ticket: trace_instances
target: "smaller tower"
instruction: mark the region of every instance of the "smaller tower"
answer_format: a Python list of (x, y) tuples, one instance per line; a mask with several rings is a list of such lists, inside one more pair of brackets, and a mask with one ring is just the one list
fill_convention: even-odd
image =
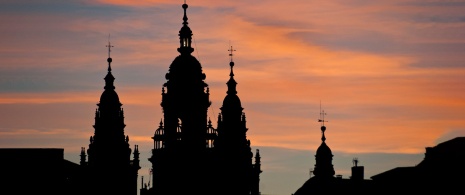
[(315, 158), (316, 162), (313, 174), (316, 176), (314, 177), (329, 178), (334, 177), (335, 173), (332, 161), (333, 156), (331, 150), (327, 145), (325, 141), (326, 141), (325, 132), (327, 127), (323, 124), (328, 121), (325, 121), (324, 117), (326, 114), (323, 109), (322, 111), (320, 105), (320, 116), (321, 118), (317, 121), (321, 123), (322, 139), (321, 137), (322, 142), (320, 146), (318, 148), (316, 152)]
[[(81, 165), (85, 165), (86, 180), (85, 183), (87, 191), (86, 194), (94, 195), (107, 194), (118, 194), (137, 195), (137, 173), (140, 168), (139, 163), (139, 154), (137, 144), (134, 153), (134, 160), (130, 160), (132, 152), (129, 143), (129, 136), (125, 135), (124, 111), (118, 95), (115, 90), (114, 82), (115, 78), (112, 74), (112, 69), (111, 67), (112, 59), (110, 55), (113, 46), (108, 40), (108, 56), (107, 60), (108, 64), (108, 72), (104, 78), (105, 82), (104, 90), (101, 95), (95, 112), (94, 135), (89, 138), (89, 146), (87, 150), (87, 164), (85, 161), (85, 149), (81, 147)], [(102, 181), (113, 184), (110, 187), (101, 184)]]
[(140, 167), (140, 163), (139, 156), (140, 154), (138, 149), (138, 145), (136, 145), (134, 146), (133, 159), (133, 166), (138, 170)]
[(87, 156), (85, 152), (85, 147), (81, 147), (80, 161), (80, 165), (83, 166), (85, 166), (87, 164), (86, 160), (86, 156)]
[(255, 163), (253, 166), (253, 180), (252, 178), (253, 183), (252, 184), (251, 195), (260, 195), (261, 193), (259, 189), (260, 177), (261, 172), (262, 174), (261, 165), (261, 157), (259, 151), (259, 149), (256, 149), (255, 159)]

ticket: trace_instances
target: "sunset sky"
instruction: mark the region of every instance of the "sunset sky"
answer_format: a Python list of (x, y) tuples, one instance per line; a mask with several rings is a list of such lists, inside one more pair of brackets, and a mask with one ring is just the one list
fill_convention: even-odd
[[(210, 90), (212, 105), (208, 111), (214, 125), (227, 89), (226, 83), (229, 78), (229, 45), (234, 46), (234, 70), (238, 93), (247, 117), (248, 134), (253, 150), (259, 149), (262, 157), (261, 193), (271, 195), (290, 195), (303, 185), (315, 163), (315, 151), (322, 142), (319, 119), (320, 107), (326, 112), (326, 142), (334, 154), (333, 164), (337, 174), (349, 177), (353, 158), (358, 158), (361, 166), (365, 166), (365, 179), (398, 166), (414, 166), (423, 160), (425, 149), (458, 136), (465, 136), (465, 0), (285, 0), (238, 0), (232, 1), (188, 0), (187, 20), (193, 32), (194, 56), (201, 62)], [(178, 54), (179, 41), (178, 32), (182, 25), (182, 0), (45, 0), (39, 1), (17, 0), (1, 0), (0, 5), (0, 148), (65, 148), (65, 159), (78, 163), (80, 147), (88, 147), (89, 137), (93, 135), (94, 113), (103, 89), (107, 66), (107, 47), (109, 33), (113, 47), (111, 54), (116, 89), (125, 112), (125, 133), (129, 136), (132, 149), (137, 143), (141, 152), (142, 168), (139, 173), (147, 182), (150, 165), (147, 159), (153, 146), (152, 137), (162, 116), (161, 101), (161, 89), (170, 64)]]

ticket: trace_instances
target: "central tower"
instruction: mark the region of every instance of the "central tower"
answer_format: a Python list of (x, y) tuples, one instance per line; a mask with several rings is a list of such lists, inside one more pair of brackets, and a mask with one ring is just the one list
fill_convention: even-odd
[(189, 5), (183, 4), (184, 13), (183, 22), (183, 26), (179, 32), (180, 46), (177, 50), (181, 54), (176, 57), (170, 66), (169, 71), (165, 77), (167, 81), (163, 86), (162, 93), (162, 100), (161, 104), (164, 114), (165, 133), (166, 139), (164, 144), (166, 149), (171, 150), (187, 150), (200, 151), (200, 149), (205, 149), (206, 132), (207, 122), (207, 111), (210, 105), (208, 89), (208, 85), (204, 81), (206, 76), (202, 71), (201, 63), (191, 54), (194, 50), (191, 46), (192, 32), (188, 25), (186, 11)]
[(195, 57), (191, 55), (194, 50), (191, 45), (193, 33), (188, 25), (187, 11), (188, 5), (183, 3), (182, 7), (184, 11), (182, 27), (179, 32), (179, 46), (177, 50), (180, 54), (173, 60), (165, 77), (167, 81), (163, 85), (161, 92), (162, 97), (161, 104), (163, 116), (153, 137), (155, 147), (149, 160), (152, 164), (151, 177), (153, 183), (143, 184), (140, 195), (176, 195), (191, 194), (214, 195), (259, 195), (260, 156), (257, 151), (255, 158), (255, 164), (252, 163), (253, 155), (251, 151), (250, 142), (246, 137), (247, 128), (245, 118), (237, 92), (233, 73), (232, 48), (231, 49), (231, 68), (230, 79), (227, 83), (228, 89), (218, 120), (218, 128), (214, 128), (211, 121), (208, 117), (207, 112), (211, 104), (209, 97), (209, 88), (205, 82), (206, 76), (203, 72), (201, 64)]
[(152, 189), (154, 194), (205, 194), (210, 190), (205, 188), (205, 183), (211, 183), (212, 177), (207, 174), (211, 169), (213, 160), (211, 145), (207, 144), (217, 134), (210, 125), (210, 133), (207, 133), (207, 112), (210, 105), (208, 85), (204, 81), (206, 77), (202, 70), (200, 62), (191, 54), (195, 49), (191, 47), (192, 37), (192, 32), (188, 25), (187, 11), (188, 5), (183, 3), (184, 14), (182, 26), (179, 32), (180, 45), (177, 51), (181, 54), (174, 59), (169, 68), (169, 72), (165, 76), (167, 81), (163, 85), (161, 106), (163, 110), (164, 119), (160, 122), (160, 126), (156, 131), (154, 137), (154, 148), (152, 156), (149, 160), (152, 164), (153, 182), (153, 187)]

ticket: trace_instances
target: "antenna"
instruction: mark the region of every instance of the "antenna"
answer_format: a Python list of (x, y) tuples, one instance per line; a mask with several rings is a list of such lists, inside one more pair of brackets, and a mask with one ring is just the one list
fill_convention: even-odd
[(108, 58), (110, 58), (111, 47), (113, 47), (115, 46), (111, 45), (110, 40), (110, 35), (109, 33), (108, 40), (108, 45), (105, 46), (108, 47)]
[(357, 167), (359, 161), (358, 158), (354, 158), (353, 161), (354, 166)]
[(318, 119), (318, 122), (322, 123), (322, 126), (324, 126), (324, 122), (329, 122), (324, 120), (324, 118), (325, 114), (326, 115), (325, 111), (321, 109), (321, 99), (320, 102), (320, 119)]

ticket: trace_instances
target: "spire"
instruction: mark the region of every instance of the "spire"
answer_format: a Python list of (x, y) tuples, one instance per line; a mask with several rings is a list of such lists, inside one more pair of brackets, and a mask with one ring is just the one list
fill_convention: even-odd
[(140, 169), (140, 164), (139, 164), (140, 162), (139, 157), (140, 153), (139, 152), (138, 145), (136, 145), (134, 146), (135, 150), (134, 148), (133, 159), (133, 166), (135, 166), (135, 168)]
[(321, 102), (320, 105), (320, 119), (317, 121), (321, 123), (322, 139), (321, 137), (322, 142), (321, 144), (318, 148), (316, 152), (315, 158), (316, 162), (315, 167), (313, 172), (315, 176), (328, 178), (334, 176), (335, 172), (332, 163), (332, 159), (333, 155), (330, 148), (329, 147), (325, 142), (326, 138), (325, 137), (326, 126), (325, 128), (324, 122), (328, 122), (329, 121), (325, 121), (324, 117), (326, 114), (323, 109), (322, 111), (321, 108)]
[(208, 122), (207, 128), (208, 126), (208, 128), (212, 128), (213, 126), (212, 127), (212, 123), (209, 117)]
[(234, 79), (233, 66), (234, 66), (233, 57), (233, 52), (235, 51), (231, 45), (229, 50), (227, 50), (231, 53), (229, 53), (230, 59), (230, 78), (228, 82), (227, 83), (228, 89), (227, 94), (230, 95), (237, 94), (236, 87), (237, 83)]
[(182, 6), (184, 10), (184, 14), (183, 19), (184, 22), (183, 23), (184, 26), (187, 26), (188, 22), (186, 21), (188, 20), (187, 16), (186, 11), (188, 7), (188, 5), (186, 4), (186, 0)]
[(259, 159), (261, 159), (259, 151), (259, 149), (256, 149), (255, 161), (255, 165), (259, 165), (261, 162), (261, 160)]
[(326, 129), (325, 125), (323, 124), (326, 122), (329, 122), (324, 120), (326, 119), (324, 119), (324, 118), (326, 114), (324, 110), (321, 109), (321, 100), (320, 103), (320, 119), (318, 119), (318, 123), (319, 121), (321, 124), (322, 137), (321, 139), (324, 143), (326, 139), (324, 133)]
[(85, 165), (86, 163), (86, 156), (87, 156), (85, 152), (85, 148), (83, 147), (81, 147), (80, 160), (80, 165)]
[[(108, 72), (105, 78), (104, 77), (105, 82), (105, 86), (104, 89), (109, 90), (115, 89), (114, 84), (115, 83), (113, 83), (115, 79), (113, 75), (111, 73), (111, 66), (112, 58), (110, 56), (111, 51), (111, 47), (115, 47), (112, 45), (111, 44), (109, 39), (108, 43), (109, 44), (105, 46), (108, 47), (108, 60), (107, 58), (108, 66)], [(109, 34), (109, 38), (110, 40), (110, 36)]]
[(105, 81), (104, 91), (101, 96), (99, 106), (104, 106), (98, 109), (99, 113), (101, 113), (103, 107), (106, 107), (111, 105), (112, 109), (113, 109), (117, 110), (115, 115), (119, 115), (118, 116), (123, 114), (120, 109), (121, 103), (119, 102), (119, 98), (117, 94), (114, 89), (115, 89), (114, 82), (115, 78), (112, 74), (112, 70), (111, 65), (112, 59), (110, 55), (111, 53), (111, 48), (114, 47), (110, 42), (110, 40), (108, 40), (108, 45), (105, 46), (108, 48), (108, 56), (107, 60), (108, 64), (108, 72), (104, 79)]
[(110, 55), (111, 51), (111, 47), (115, 47), (112, 45), (111, 46), (110, 39), (110, 35), (109, 33), (108, 40), (108, 45), (105, 46), (108, 47), (108, 57), (107, 62), (109, 63), (108, 70), (110, 72), (111, 72), (111, 68), (110, 64), (112, 61), (112, 59)]
[(180, 52), (182, 56), (183, 55), (187, 54), (191, 54), (194, 50), (191, 46), (192, 36), (192, 32), (190, 28), (189, 29), (188, 24), (187, 20), (188, 20), (187, 14), (187, 10), (188, 6), (185, 2), (182, 6), (183, 10), (184, 8), (183, 24), (182, 22), (183, 25), (180, 31), (179, 30), (180, 43), (180, 47), (178, 48), (178, 52)]

